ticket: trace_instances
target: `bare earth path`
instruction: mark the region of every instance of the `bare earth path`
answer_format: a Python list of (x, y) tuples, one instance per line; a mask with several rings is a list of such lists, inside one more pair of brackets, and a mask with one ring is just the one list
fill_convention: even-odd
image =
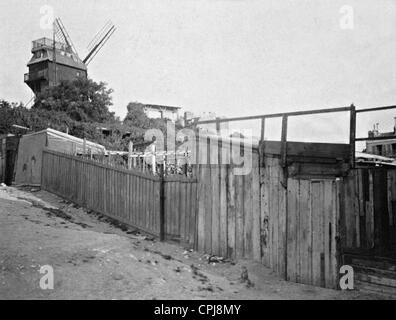
[[(180, 246), (167, 243), (161, 243), (132, 232), (115, 227), (106, 220), (64, 201), (59, 197), (43, 191), (31, 192), (9, 187), (0, 187), (0, 299), (360, 299), (371, 299), (379, 297), (357, 292), (342, 292), (285, 282), (260, 264), (244, 261), (209, 264), (203, 255), (193, 252), (188, 252)], [(41, 275), (39, 271), (41, 265), (51, 265), (54, 269), (54, 290), (42, 290), (39, 285)], [(247, 267), (253, 286), (248, 286), (240, 281), (242, 267)]]

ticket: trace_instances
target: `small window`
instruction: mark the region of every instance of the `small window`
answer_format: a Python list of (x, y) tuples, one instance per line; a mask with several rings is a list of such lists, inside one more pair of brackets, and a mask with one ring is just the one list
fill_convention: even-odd
[(76, 73), (77, 77), (80, 77), (80, 72), (78, 72)]

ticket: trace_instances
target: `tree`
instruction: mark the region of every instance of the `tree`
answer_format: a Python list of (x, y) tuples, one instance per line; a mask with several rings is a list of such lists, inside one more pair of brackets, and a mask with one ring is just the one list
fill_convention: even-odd
[(111, 94), (113, 90), (107, 88), (104, 82), (97, 83), (90, 79), (79, 79), (72, 81), (63, 81), (57, 86), (48, 88), (37, 96), (32, 109), (39, 110), (45, 110), (53, 112), (64, 112), (71, 120), (79, 122), (106, 122), (114, 119), (114, 113), (109, 111), (109, 107), (113, 104)]
[(25, 126), (25, 120), (28, 116), (27, 114), (27, 110), (22, 103), (9, 102), (0, 98), (0, 133), (4, 134), (7, 133), (13, 133), (15, 129), (11, 126), (14, 124)]
[(137, 127), (145, 129), (148, 129), (150, 126), (150, 120), (146, 114), (144, 110), (144, 104), (137, 102), (130, 102), (127, 106), (127, 114), (125, 118), (124, 119), (124, 124), (125, 124), (131, 127)]

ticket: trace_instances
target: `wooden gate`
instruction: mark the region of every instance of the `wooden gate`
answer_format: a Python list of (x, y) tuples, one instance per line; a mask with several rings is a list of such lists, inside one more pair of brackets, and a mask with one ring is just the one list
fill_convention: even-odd
[(339, 182), (334, 179), (288, 179), (287, 202), (287, 249), (286, 269), (287, 279), (296, 282), (330, 288), (336, 288), (337, 271), (337, 248), (339, 204), (338, 189)]

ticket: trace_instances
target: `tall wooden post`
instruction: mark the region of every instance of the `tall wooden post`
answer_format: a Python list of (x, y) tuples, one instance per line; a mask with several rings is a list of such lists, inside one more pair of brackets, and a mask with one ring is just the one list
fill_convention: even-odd
[(355, 167), (355, 150), (356, 126), (356, 109), (354, 105), (352, 104), (350, 107), (350, 142), (349, 140), (350, 146), (350, 153), (351, 151), (350, 158), (350, 167), (353, 168)]
[(128, 150), (128, 169), (130, 170), (132, 167), (132, 160), (133, 146), (133, 142), (131, 141), (129, 141)]
[(152, 159), (152, 172), (155, 176), (156, 172), (156, 147), (154, 143), (151, 145)]
[(287, 127), (288, 119), (287, 115), (283, 115), (282, 120), (282, 125), (281, 144), (281, 163), (282, 167), (286, 167), (287, 155)]
[(261, 117), (261, 132), (259, 146), (259, 161), (260, 166), (258, 167), (264, 167), (265, 165), (265, 144), (264, 140), (265, 136), (265, 120), (267, 120), (263, 117), (262, 119)]

